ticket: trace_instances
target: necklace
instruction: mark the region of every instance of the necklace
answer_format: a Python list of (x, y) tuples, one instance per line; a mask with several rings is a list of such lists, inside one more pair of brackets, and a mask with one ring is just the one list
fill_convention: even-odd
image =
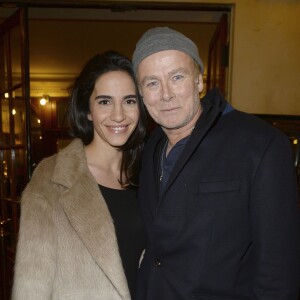
[(161, 173), (159, 179), (160, 183), (163, 179), (163, 174), (164, 176), (163, 171), (163, 166), (165, 153), (168, 143), (168, 139), (167, 139), (162, 151), (161, 156), (161, 161), (160, 159), (161, 165)]

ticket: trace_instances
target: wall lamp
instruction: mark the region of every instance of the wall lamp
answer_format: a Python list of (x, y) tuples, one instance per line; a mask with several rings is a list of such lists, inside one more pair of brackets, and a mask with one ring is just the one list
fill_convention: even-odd
[(40, 100), (40, 104), (44, 106), (45, 105), (48, 103), (50, 98), (49, 95), (43, 95), (41, 99)]

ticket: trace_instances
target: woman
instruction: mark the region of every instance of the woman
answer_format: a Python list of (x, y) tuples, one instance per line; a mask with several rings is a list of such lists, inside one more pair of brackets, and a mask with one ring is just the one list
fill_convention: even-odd
[(137, 176), (142, 147), (146, 132), (146, 115), (138, 94), (130, 61), (117, 53), (110, 51), (101, 55), (97, 55), (88, 62), (75, 82), (72, 93), (69, 114), (70, 125), (75, 138), (73, 142), (57, 154), (43, 160), (36, 169), (30, 182), (23, 193), (19, 238), (17, 252), (13, 293), (13, 299), (40, 300), (53, 299), (91, 300), (102, 299), (106, 300), (129, 299), (133, 297), (136, 273), (141, 253), (145, 245), (142, 224), (139, 216), (136, 195)]

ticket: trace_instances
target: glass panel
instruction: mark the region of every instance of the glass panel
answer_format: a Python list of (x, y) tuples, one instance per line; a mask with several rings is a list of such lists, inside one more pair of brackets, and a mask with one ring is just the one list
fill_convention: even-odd
[(19, 225), (20, 211), (20, 205), (21, 204), (8, 201), (3, 201), (2, 206), (3, 204), (3, 212), (4, 210), (3, 216), (5, 219), (8, 218), (10, 219), (9, 223), (6, 226), (6, 230), (11, 234), (6, 237), (6, 245), (7, 247), (11, 247), (13, 248), (16, 242), (16, 238), (18, 230)]
[(13, 92), (14, 99), (13, 104), (14, 104), (11, 112), (14, 122), (14, 144), (17, 145), (25, 145), (25, 141), (26, 121), (26, 109), (25, 102), (22, 96), (22, 89), (18, 89), (14, 91)]
[(10, 122), (9, 103), (9, 98), (3, 97), (2, 95), (1, 100), (1, 109), (0, 107), (1, 113), (1, 124), (0, 141), (0, 145), (1, 147), (10, 145)]
[(12, 77), (12, 84), (13, 86), (17, 84), (22, 82), (21, 73), (21, 63), (22, 59), (21, 50), (21, 46), (20, 39), (21, 41), (20, 34), (20, 30), (19, 26), (15, 26), (10, 32), (11, 51), (11, 55)]
[(31, 108), (30, 112), (31, 132), (31, 164), (32, 169), (34, 169), (36, 165), (42, 158), (42, 145), (43, 139), (42, 141), (41, 120), (41, 108), (39, 104), (39, 99), (37, 98), (31, 98), (30, 108)]
[(1, 160), (0, 169), (2, 179), (1, 184), (1, 197), (4, 198), (11, 198), (12, 193), (11, 178), (11, 154), (10, 150), (3, 150), (0, 152), (1, 156)]
[(56, 102), (57, 112), (57, 127), (67, 127), (67, 115), (68, 101), (65, 101), (61, 100)]
[(15, 191), (16, 193), (15, 195), (18, 199), (22, 192), (25, 187), (27, 181), (26, 166), (25, 151), (22, 149), (14, 149), (16, 150), (12, 150), (11, 154), (13, 170), (14, 178), (15, 180), (14, 185), (16, 189)]
[(4, 40), (4, 66), (5, 74), (4, 72), (5, 80), (5, 89), (9, 89), (10, 88), (11, 80), (11, 58), (8, 53), (9, 45), (9, 36), (10, 35), (6, 34)]
[[(5, 218), (9, 218), (10, 220), (11, 221), (7, 224), (6, 228), (10, 234), (11, 233), (13, 232), (13, 207), (12, 203), (4, 201), (6, 202), (2, 203), (5, 205)], [(9, 247), (11, 247), (13, 242), (13, 234), (11, 234), (7, 236), (6, 241), (6, 245)]]
[(5, 44), (4, 39), (2, 36), (0, 39), (0, 93), (2, 93), (7, 90), (7, 69), (5, 61), (6, 61), (5, 48)]

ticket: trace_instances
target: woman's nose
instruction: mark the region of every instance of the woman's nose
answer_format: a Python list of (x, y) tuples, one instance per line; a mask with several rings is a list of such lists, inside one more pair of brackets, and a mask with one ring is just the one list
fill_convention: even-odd
[(123, 108), (121, 105), (114, 105), (111, 116), (111, 119), (116, 122), (122, 122), (125, 118), (125, 116)]

